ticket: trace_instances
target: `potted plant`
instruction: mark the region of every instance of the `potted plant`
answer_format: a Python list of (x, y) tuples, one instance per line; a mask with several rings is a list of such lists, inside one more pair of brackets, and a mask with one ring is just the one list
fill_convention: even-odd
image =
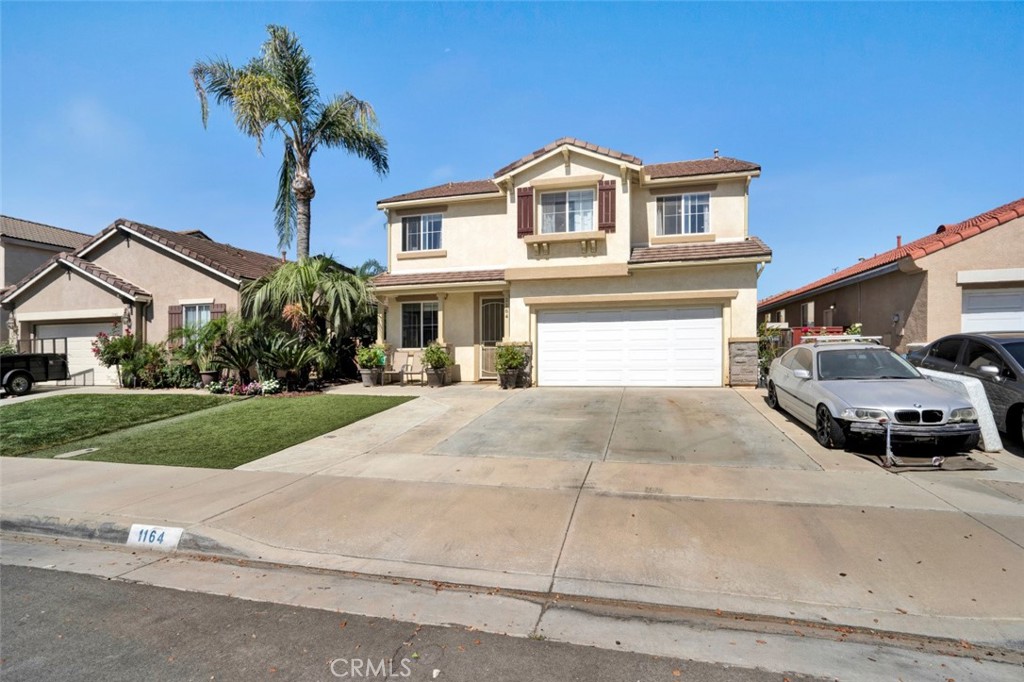
[(376, 344), (372, 346), (360, 346), (356, 351), (356, 361), (359, 367), (360, 375), (364, 386), (368, 387), (372, 386), (382, 370), (386, 360), (386, 353), (383, 346)]
[(427, 346), (423, 353), (423, 362), (426, 367), (427, 381), (428, 386), (436, 387), (445, 385), (447, 376), (447, 368), (451, 366), (454, 362), (445, 347), (435, 341)]
[(517, 345), (504, 345), (498, 347), (496, 355), (496, 369), (499, 375), (501, 389), (515, 388), (518, 383), (520, 372), (525, 365), (526, 357), (521, 347)]

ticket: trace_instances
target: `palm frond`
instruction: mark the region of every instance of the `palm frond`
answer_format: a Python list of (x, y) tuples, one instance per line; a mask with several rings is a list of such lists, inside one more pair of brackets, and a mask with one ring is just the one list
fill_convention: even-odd
[(262, 55), (264, 67), (288, 92), (291, 100), (295, 103), (299, 113), (308, 111), (315, 105), (319, 96), (319, 90), (316, 85), (311, 58), (301, 45), (297, 36), (285, 27), (276, 25), (267, 25), (269, 37), (262, 47)]
[(378, 175), (386, 175), (389, 170), (387, 150), (387, 142), (376, 129), (376, 118), (370, 105), (348, 94), (336, 97), (331, 100), (318, 106), (312, 119), (313, 124), (309, 138), (311, 147), (314, 151), (321, 144), (329, 148), (340, 147), (356, 155), (369, 161)]
[(207, 126), (209, 113), (208, 98), (208, 93), (213, 94), (218, 104), (232, 103), (234, 98), (234, 88), (239, 73), (227, 60), (220, 59), (205, 62), (198, 59), (190, 71), (197, 96), (200, 100), (203, 126)]
[(292, 182), (295, 174), (296, 162), (292, 140), (289, 136), (285, 136), (284, 143), (284, 154), (279, 177), (278, 192), (275, 205), (275, 227), (278, 237), (278, 249), (285, 252), (290, 246), (295, 237), (297, 226), (296, 219), (297, 211), (296, 200), (292, 188)]

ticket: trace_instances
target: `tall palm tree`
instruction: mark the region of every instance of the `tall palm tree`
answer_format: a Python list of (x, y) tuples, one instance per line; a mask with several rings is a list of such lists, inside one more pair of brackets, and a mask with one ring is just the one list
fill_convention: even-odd
[(242, 67), (236, 67), (226, 60), (197, 61), (190, 72), (200, 101), (204, 128), (208, 120), (208, 96), (212, 95), (218, 104), (229, 104), (240, 131), (256, 139), (259, 154), (266, 134), (280, 133), (284, 140), (284, 152), (275, 207), (275, 225), (281, 250), (286, 249), (295, 238), (299, 259), (309, 257), (310, 210), (315, 188), (310, 175), (311, 156), (320, 147), (338, 147), (369, 161), (379, 176), (388, 173), (387, 143), (378, 131), (376, 116), (371, 105), (347, 92), (322, 101), (315, 82), (311, 59), (292, 32), (283, 26), (268, 25), (269, 38), (262, 44), (261, 53)]

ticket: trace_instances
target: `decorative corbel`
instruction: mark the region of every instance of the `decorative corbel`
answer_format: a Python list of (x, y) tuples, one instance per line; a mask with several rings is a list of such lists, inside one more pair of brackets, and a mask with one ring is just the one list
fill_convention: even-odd
[(621, 181), (623, 185), (623, 190), (624, 192), (628, 182), (629, 168), (624, 164), (620, 166), (620, 173)]
[(567, 174), (570, 170), (570, 151), (568, 147), (563, 147), (562, 152), (565, 167)]

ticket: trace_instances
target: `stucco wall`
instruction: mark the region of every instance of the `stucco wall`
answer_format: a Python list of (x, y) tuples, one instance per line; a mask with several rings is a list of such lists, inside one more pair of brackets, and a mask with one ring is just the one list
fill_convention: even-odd
[(62, 319), (60, 312), (72, 310), (117, 309), (124, 307), (120, 297), (108, 289), (102, 287), (74, 271), (62, 267), (58, 267), (22, 293), (16, 301), (15, 318), (25, 313), (37, 314), (54, 312), (53, 321)]
[[(1024, 267), (1024, 217), (1009, 222), (919, 259), (914, 263), (928, 272), (928, 298), (930, 303), (927, 319), (927, 341), (961, 331), (962, 302), (964, 287), (957, 284), (957, 272), (962, 271), (1019, 268)], [(1024, 282), (1018, 281), (971, 285), (980, 288), (1021, 287)]]
[[(11, 243), (8, 239), (0, 238), (0, 282), (4, 287), (12, 285), (18, 282), (52, 257), (61, 250), (57, 247), (31, 246), (20, 243)], [(5, 309), (0, 309), (0, 342), (6, 342), (9, 337), (7, 322), (9, 315)]]
[[(746, 213), (746, 180), (734, 180), (715, 183), (702, 182), (692, 186), (698, 188), (714, 183), (715, 188), (702, 193), (709, 194), (709, 213), (708, 217), (710, 232), (717, 239), (738, 239), (747, 236)], [(642, 241), (650, 243), (650, 238), (657, 234), (657, 195), (651, 195), (651, 188), (645, 187), (637, 190), (635, 200), (644, 210), (645, 231), (642, 235)], [(692, 193), (694, 190), (684, 185), (678, 185), (678, 194)]]

